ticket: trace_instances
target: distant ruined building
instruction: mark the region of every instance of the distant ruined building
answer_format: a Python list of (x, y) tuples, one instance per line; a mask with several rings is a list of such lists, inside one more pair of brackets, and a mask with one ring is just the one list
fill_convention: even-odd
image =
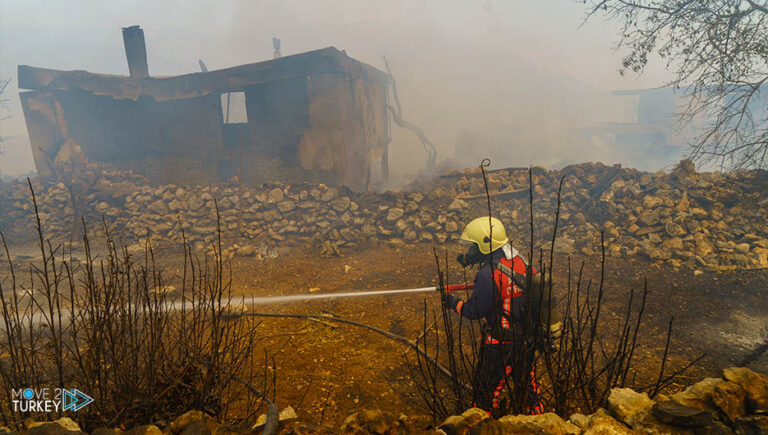
[(647, 161), (660, 165), (679, 160), (679, 156), (686, 148), (696, 128), (692, 125), (684, 126), (678, 124), (679, 111), (684, 102), (672, 87), (647, 89), (619, 90), (612, 92), (613, 96), (621, 97), (635, 107), (634, 119), (623, 122), (609, 122), (573, 129), (569, 133), (568, 142), (570, 147), (579, 147), (599, 145), (621, 152), (631, 161)]
[(153, 183), (201, 184), (225, 181), (238, 174), (247, 185), (283, 179), (314, 181), (347, 186), (358, 191), (368, 190), (373, 178), (388, 178), (388, 147), (391, 139), (387, 100), (390, 76), (332, 47), (214, 71), (206, 71), (170, 77), (149, 76), (143, 30), (138, 25), (122, 29), (130, 76), (98, 74), (82, 71), (61, 71), (20, 65), (17, 72), (20, 95), (37, 170), (41, 177), (50, 177), (52, 164), (65, 143), (77, 143), (87, 159), (115, 169), (128, 169), (145, 176)]

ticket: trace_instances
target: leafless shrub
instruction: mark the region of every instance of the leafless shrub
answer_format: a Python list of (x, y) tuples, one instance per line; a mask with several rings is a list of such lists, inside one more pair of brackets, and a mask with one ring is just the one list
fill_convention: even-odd
[(644, 70), (651, 56), (657, 54), (674, 75), (670, 83), (687, 101), (680, 117), (680, 127), (699, 123), (690, 151), (690, 156), (701, 163), (712, 162), (729, 169), (748, 168), (765, 168), (768, 164), (768, 59), (765, 54), (768, 43), (768, 6), (764, 1), (748, 0), (744, 1), (726, 0), (703, 1), (683, 0), (585, 0), (588, 16), (603, 15), (618, 22), (620, 26), (618, 47), (627, 50), (622, 63), (622, 74), (626, 71), (640, 72)]
[[(526, 307), (527, 318), (516, 326), (525, 338), (514, 351), (523, 355), (534, 351), (540, 398), (544, 407), (566, 417), (575, 412), (591, 413), (603, 406), (612, 388), (627, 386), (647, 391), (653, 396), (701, 358), (669, 374), (665, 372), (672, 322), (667, 333), (665, 348), (657, 376), (640, 373), (634, 366), (639, 334), (644, 322), (643, 316), (648, 296), (647, 283), (639, 296), (632, 290), (621, 311), (618, 326), (606, 316), (605, 288), (609, 286), (605, 281), (605, 249), (602, 245), (599, 282), (594, 283), (584, 277), (585, 263), (574, 269), (569, 257), (564, 266), (554, 254), (560, 206), (560, 192), (558, 192), (558, 204), (549, 255), (539, 252), (537, 268), (542, 277), (539, 288), (531, 289), (539, 294), (537, 298), (528, 298), (528, 305), (533, 301), (557, 301), (563, 328), (561, 336), (553, 340), (549, 332), (538, 327), (539, 319), (531, 318), (532, 313), (542, 313), (542, 306), (537, 310)], [(417, 354), (410, 366), (423, 407), (438, 421), (472, 407), (473, 389), (478, 387), (474, 373), (480, 358), (480, 330), (477, 324), (448, 311), (444, 304), (440, 312), (430, 314), (425, 304), (423, 331), (418, 341), (420, 348), (451, 371), (450, 377), (438, 369), (436, 363)], [(525, 385), (527, 373), (513, 369), (506, 377), (498, 408), (491, 410), (494, 416), (525, 413), (530, 402), (527, 388), (515, 387)], [(562, 290), (556, 291), (552, 277), (554, 267), (567, 267), (566, 282)], [(442, 262), (435, 254), (439, 287), (443, 290), (448, 282), (446, 271), (447, 258)], [(533, 186), (530, 182), (530, 258), (534, 258)], [(531, 276), (528, 272), (527, 277), (529, 289)], [(498, 364), (510, 365), (508, 360)]]
[(260, 408), (269, 381), (265, 373), (257, 372), (261, 356), (256, 350), (259, 339), (254, 321), (248, 318), (226, 319), (227, 314), (237, 309), (237, 301), (232, 298), (231, 278), (221, 256), (220, 235), (213, 258), (198, 259), (184, 240), (184, 268), (172, 283), (180, 289), (176, 294), (166, 291), (171, 282), (156, 261), (156, 252), (149, 239), (142, 254), (134, 255), (111, 239), (105, 223), (106, 250), (95, 255), (87, 230), (83, 228), (84, 259), (76, 259), (70, 246), (54, 246), (46, 240), (40, 221), (33, 190), (41, 262), (29, 265), (28, 277), (23, 285), (13, 265), (5, 239), (0, 232), (6, 254), (9, 278), (0, 282), (0, 384), (8, 399), (0, 402), (0, 416), (5, 424), (12, 426), (31, 415), (16, 412), (10, 407), (11, 389), (30, 388), (77, 388), (96, 400), (73, 416), (87, 427), (143, 424), (170, 419), (191, 409), (200, 409), (221, 419), (231, 417), (233, 408), (253, 410)]

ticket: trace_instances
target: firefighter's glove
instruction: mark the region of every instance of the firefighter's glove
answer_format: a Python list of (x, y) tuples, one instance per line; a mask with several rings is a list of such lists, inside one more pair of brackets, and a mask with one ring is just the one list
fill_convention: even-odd
[(443, 292), (442, 302), (448, 310), (455, 311), (457, 306), (461, 300), (461, 299), (447, 292)]

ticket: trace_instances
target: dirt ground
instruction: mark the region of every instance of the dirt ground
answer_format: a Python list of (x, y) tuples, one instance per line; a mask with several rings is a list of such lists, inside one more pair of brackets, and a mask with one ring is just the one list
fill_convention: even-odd
[[(674, 316), (669, 368), (673, 370), (703, 354), (708, 355), (682, 377), (682, 384), (695, 382), (705, 376), (719, 376), (723, 367), (745, 365), (764, 372), (768, 371), (768, 296), (768, 270), (719, 273), (660, 267), (641, 260), (630, 260), (608, 257), (605, 270), (605, 295), (608, 314), (617, 320), (631, 289), (641, 291), (646, 277), (650, 291), (646, 311), (647, 321), (640, 338), (642, 346), (637, 355), (642, 374), (654, 373), (660, 364), (668, 322)], [(338, 425), (348, 414), (362, 408), (378, 408), (395, 413), (422, 413), (410, 375), (406, 357), (414, 354), (404, 345), (367, 330), (356, 327), (296, 319), (265, 318), (259, 327), (267, 353), (275, 359), (277, 402), (280, 407), (293, 406), (300, 416), (317, 423)], [(437, 277), (435, 254), (431, 245), (394, 247), (382, 245), (354, 250), (342, 250), (342, 257), (321, 257), (318, 249), (283, 249), (277, 258), (260, 260), (250, 257), (235, 257), (231, 263), (234, 294), (246, 296), (268, 296), (330, 293), (340, 291), (414, 288), (435, 285)], [(411, 294), (308, 301), (251, 307), (253, 311), (273, 313), (329, 313), (368, 324), (413, 339), (421, 333), (424, 305), (430, 310), (440, 309), (438, 294)], [(448, 258), (448, 282), (462, 282), (461, 270), (454, 259), (463, 247), (453, 245), (439, 248), (437, 252), (443, 265)], [(570, 261), (576, 271), (584, 260), (584, 281), (592, 279), (594, 290), (599, 279), (600, 258), (571, 257)], [(178, 272), (182, 259), (178, 253), (162, 250), (157, 254), (168, 273)], [(566, 281), (568, 258), (557, 256), (554, 274), (557, 288), (563, 289)], [(36, 256), (32, 246), (11, 248), (20, 264)]]
[[(648, 373), (655, 372), (660, 364), (669, 320), (674, 317), (669, 367), (673, 370), (703, 354), (707, 355), (681, 381), (691, 383), (705, 376), (719, 376), (723, 367), (745, 364), (757, 370), (768, 371), (768, 354), (756, 352), (768, 338), (768, 271), (715, 273), (659, 267), (644, 261), (607, 258), (605, 274), (605, 294), (609, 315), (619, 312), (631, 289), (640, 291), (647, 277), (650, 291), (646, 311), (647, 324), (642, 331), (638, 365)], [(351, 326), (330, 327), (316, 322), (293, 319), (265, 319), (262, 324), (268, 349), (275, 349), (278, 403), (296, 407), (298, 413), (318, 422), (337, 423), (350, 413), (363, 407), (376, 407), (396, 413), (411, 410), (418, 413), (418, 404), (406, 361), (406, 347), (372, 332)], [(413, 288), (434, 285), (437, 277), (435, 256), (431, 245), (396, 248), (381, 246), (344, 253), (342, 258), (325, 258), (310, 250), (290, 252), (277, 258), (257, 262), (239, 258), (233, 261), (235, 293), (247, 295), (317, 294), (336, 291)], [(429, 310), (440, 308), (437, 294), (414, 294), (303, 302), (255, 307), (254, 311), (288, 313), (315, 313), (328, 312), (375, 326), (413, 339), (421, 333), (425, 300)], [(447, 252), (449, 282), (461, 282), (460, 269), (454, 258), (462, 247), (453, 246), (437, 251), (443, 263)], [(595, 289), (599, 278), (599, 258), (570, 258), (574, 268), (586, 260), (585, 279), (593, 279)], [(567, 273), (567, 257), (556, 259), (560, 266), (555, 271), (555, 282), (563, 289)]]

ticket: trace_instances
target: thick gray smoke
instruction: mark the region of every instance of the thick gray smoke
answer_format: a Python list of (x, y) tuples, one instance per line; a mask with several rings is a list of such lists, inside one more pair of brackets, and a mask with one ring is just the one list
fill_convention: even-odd
[[(20, 174), (34, 169), (15, 84), (18, 63), (60, 69), (83, 69), (93, 72), (127, 74), (120, 28), (138, 23), (145, 29), (150, 75), (170, 75), (198, 71), (198, 59), (203, 59), (210, 70), (272, 58), (272, 36), (281, 37), (283, 56), (332, 45), (365, 62), (383, 69), (382, 54), (387, 56), (398, 83), (405, 119), (420, 125), (438, 147), (438, 160), (457, 157), (459, 164), (475, 164), (485, 155), (494, 155), (494, 166), (519, 166), (533, 164), (556, 166), (578, 161), (600, 161), (655, 170), (675, 159), (643, 152), (642, 142), (633, 149), (612, 147), (600, 138), (588, 143), (573, 139), (573, 132), (610, 122), (633, 122), (636, 118), (636, 99), (611, 95), (612, 90), (662, 86), (666, 73), (654, 69), (639, 77), (619, 76), (620, 54), (613, 50), (617, 31), (611, 23), (596, 21), (583, 24), (583, 6), (569, 0), (509, 1), (411, 0), (330, 0), (230, 1), (226, 2), (125, 0), (106, 2), (93, 0), (70, 2), (31, 0), (16, 2), (0, 0), (0, 77), (13, 79), (7, 94), (11, 119), (2, 122), (0, 134), (7, 137), (0, 168), (4, 174)], [(424, 163), (420, 145), (412, 133), (393, 127), (392, 174), (402, 179), (418, 171)], [(453, 153), (458, 142), (460, 149), (468, 140), (477, 151), (466, 160), (467, 152)]]

